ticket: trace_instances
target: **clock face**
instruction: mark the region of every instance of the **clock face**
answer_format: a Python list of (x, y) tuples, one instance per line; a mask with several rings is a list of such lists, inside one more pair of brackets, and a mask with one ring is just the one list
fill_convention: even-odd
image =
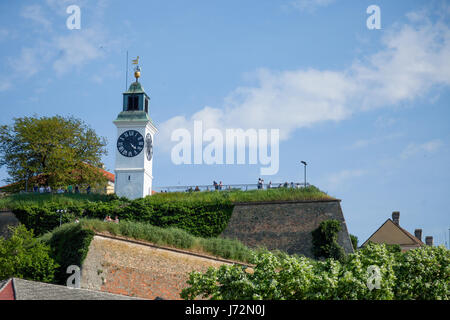
[(146, 138), (146, 142), (145, 140), (146, 146), (146, 155), (149, 162), (152, 158), (153, 150), (152, 142), (152, 138), (150, 133), (147, 133)]
[(144, 140), (142, 135), (138, 131), (134, 130), (129, 130), (122, 133), (119, 137), (117, 141), (117, 148), (121, 155), (128, 157), (132, 157), (136, 156), (143, 150), (144, 146)]

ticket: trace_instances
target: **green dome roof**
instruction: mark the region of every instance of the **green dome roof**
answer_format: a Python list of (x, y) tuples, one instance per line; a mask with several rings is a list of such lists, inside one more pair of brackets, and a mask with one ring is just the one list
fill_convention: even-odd
[(131, 83), (130, 87), (129, 88), (125, 93), (132, 93), (130, 94), (137, 93), (145, 93), (145, 92), (141, 84), (142, 83), (136, 82)]

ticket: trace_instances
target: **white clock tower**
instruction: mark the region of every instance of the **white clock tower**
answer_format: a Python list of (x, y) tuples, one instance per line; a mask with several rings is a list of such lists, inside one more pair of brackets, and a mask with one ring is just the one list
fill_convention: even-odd
[(138, 80), (140, 76), (140, 68), (138, 65), (135, 70), (136, 81), (132, 83), (127, 91), (123, 93), (123, 111), (119, 113), (117, 119), (113, 122), (116, 126), (118, 131), (116, 146), (115, 185), (115, 193), (120, 197), (124, 196), (130, 199), (141, 198), (152, 194), (152, 188), (153, 138), (157, 131), (156, 127), (149, 116), (149, 97), (145, 92)]

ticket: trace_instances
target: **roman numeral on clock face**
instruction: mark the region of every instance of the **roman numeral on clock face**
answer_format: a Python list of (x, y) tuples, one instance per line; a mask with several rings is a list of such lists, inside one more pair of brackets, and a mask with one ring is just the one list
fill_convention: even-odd
[(120, 135), (117, 141), (117, 148), (120, 154), (126, 157), (132, 157), (136, 156), (141, 153), (144, 147), (144, 139), (140, 132), (133, 130), (127, 130)]

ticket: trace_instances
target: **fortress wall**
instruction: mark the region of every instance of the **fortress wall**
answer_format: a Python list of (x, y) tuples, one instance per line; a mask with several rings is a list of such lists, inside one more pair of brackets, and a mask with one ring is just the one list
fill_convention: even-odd
[(342, 230), (338, 236), (338, 241), (347, 253), (353, 252), (353, 249), (345, 221), (340, 204), (340, 200), (322, 200), (320, 201), (291, 201), (248, 203), (239, 203), (235, 205), (232, 215), (228, 224), (221, 236), (239, 240), (250, 247), (264, 246), (270, 250), (278, 249), (286, 252), (290, 254), (302, 254), (308, 257), (313, 257), (312, 252), (312, 237), (311, 232), (317, 228), (322, 221), (330, 219), (335, 219), (342, 222)]
[(96, 234), (90, 245), (88, 254), (83, 264), (82, 269), (81, 287), (83, 288), (149, 299), (154, 299), (158, 297), (171, 300), (181, 299), (179, 294), (183, 288), (187, 287), (188, 274), (192, 271), (204, 272), (211, 266), (216, 268), (225, 263), (233, 263), (225, 260), (211, 258), (197, 255), (179, 250), (159, 247), (148, 244), (114, 239)]

